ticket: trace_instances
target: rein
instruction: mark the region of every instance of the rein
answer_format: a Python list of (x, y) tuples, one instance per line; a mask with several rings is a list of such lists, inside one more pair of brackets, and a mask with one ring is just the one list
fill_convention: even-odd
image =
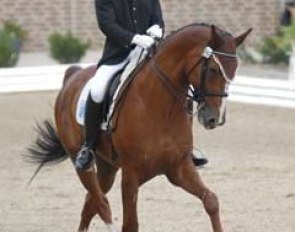
[(156, 76), (179, 102), (183, 102), (183, 96), (198, 103), (204, 102), (206, 97), (227, 97), (229, 93), (223, 92), (225, 93), (213, 93), (206, 91), (206, 74), (208, 70), (210, 59), (214, 58), (214, 60), (219, 66), (223, 77), (228, 84), (232, 81), (227, 77), (222, 65), (218, 59), (214, 54), (231, 58), (236, 58), (236, 55), (234, 54), (227, 53), (216, 51), (209, 47), (206, 47), (203, 52), (202, 56), (190, 70), (186, 76), (190, 76), (191, 74), (201, 63), (203, 60), (203, 65), (201, 73), (200, 85), (200, 89), (194, 89), (190, 85), (189, 90), (191, 91), (192, 95), (188, 93), (174, 84), (171, 80), (158, 66), (154, 58), (152, 58), (151, 63), (152, 68)]
[(158, 78), (171, 93), (178, 101), (182, 101), (182, 97), (179, 95), (183, 95), (189, 98), (190, 99), (192, 99), (192, 96), (187, 93), (182, 89), (175, 85), (173, 83), (167, 75), (160, 69), (156, 63), (154, 58), (152, 58), (151, 61), (151, 65), (153, 70)]

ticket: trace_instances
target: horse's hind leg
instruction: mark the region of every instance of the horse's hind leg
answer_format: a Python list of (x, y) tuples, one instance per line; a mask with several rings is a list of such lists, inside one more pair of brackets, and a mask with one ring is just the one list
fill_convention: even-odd
[[(112, 186), (118, 169), (112, 166), (111, 166), (98, 158), (97, 157), (96, 161), (98, 169), (97, 174), (97, 178), (102, 191), (105, 194), (109, 191)], [(79, 231), (87, 231), (88, 228), (93, 217), (98, 213), (99, 213), (96, 206), (96, 201), (95, 197), (94, 197), (88, 193), (86, 197), (83, 209), (81, 215), (81, 219), (79, 229)], [(109, 231), (112, 231), (111, 226), (111, 224), (109, 224)]]
[(203, 202), (205, 209), (208, 214), (210, 218), (213, 229), (214, 232), (221, 232), (223, 231), (220, 219), (219, 212), (219, 206), (218, 199), (215, 193), (209, 190), (202, 181), (191, 160), (188, 158), (182, 162), (179, 166), (173, 167), (173, 171), (167, 174), (167, 176), (170, 182), (182, 188), (188, 192), (196, 196)]
[(79, 232), (82, 231), (87, 231), (90, 221), (94, 215), (94, 208), (96, 211), (107, 226), (109, 226), (113, 225), (111, 211), (109, 203), (100, 186), (98, 182), (94, 168), (91, 168), (91, 170), (84, 171), (82, 172), (78, 172), (78, 175), (81, 181), (84, 186), (88, 191), (89, 195), (89, 199), (87, 199), (82, 212), (82, 217), (79, 229)]
[[(92, 218), (95, 214), (95, 212), (99, 214), (100, 217), (108, 227), (113, 225), (112, 222), (112, 218), (110, 206), (108, 201), (98, 181), (97, 175), (94, 167), (91, 167), (89, 170), (81, 172), (77, 171), (77, 174), (80, 180), (83, 185), (87, 190), (89, 194), (89, 198), (86, 201), (84, 208), (82, 212), (82, 217), (79, 229), (79, 232), (87, 231), (90, 222)], [(62, 142), (67, 145), (69, 154), (76, 154), (79, 147), (75, 144), (80, 144), (79, 140), (75, 137), (67, 136), (61, 136), (66, 139)], [(67, 133), (70, 135), (76, 133), (71, 133), (68, 129)], [(60, 134), (67, 132), (65, 131), (61, 131)], [(74, 155), (72, 155), (72, 159), (74, 159)], [(65, 128), (70, 128), (69, 126)]]
[(83, 209), (81, 215), (81, 219), (78, 232), (83, 232), (88, 230), (90, 223), (93, 217), (96, 215), (97, 211), (95, 204), (95, 198), (93, 197), (88, 193), (87, 192)]
[(113, 184), (118, 170), (118, 168), (108, 163), (101, 159), (102, 158), (97, 157), (96, 159), (97, 173), (97, 177), (99, 184), (101, 188), (105, 195), (108, 191), (109, 191)]
[[(98, 171), (97, 176), (98, 181), (99, 179), (99, 186), (102, 192), (100, 195), (87, 193), (83, 209), (81, 215), (81, 219), (79, 229), (79, 231), (87, 231), (88, 228), (93, 217), (98, 213), (109, 228), (109, 231), (116, 231), (113, 229), (111, 229), (112, 225), (112, 221), (111, 217), (108, 203), (107, 198), (104, 197), (111, 187), (114, 181), (116, 175), (117, 169), (113, 168), (115, 169), (111, 169), (107, 174), (106, 172), (102, 173)], [(101, 205), (102, 202), (106, 204), (102, 208)]]

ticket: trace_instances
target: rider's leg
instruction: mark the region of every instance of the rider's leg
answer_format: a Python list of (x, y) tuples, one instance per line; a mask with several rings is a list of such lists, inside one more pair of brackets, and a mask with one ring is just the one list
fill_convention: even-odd
[(91, 94), (89, 94), (86, 104), (85, 120), (84, 124), (85, 134), (85, 141), (80, 151), (79, 151), (77, 156), (75, 162), (76, 169), (80, 171), (84, 170), (89, 169), (91, 165), (93, 160), (94, 150), (95, 150), (97, 137), (102, 116), (101, 117), (102, 111), (102, 103), (98, 103), (94, 102), (91, 96)]
[(75, 163), (76, 169), (80, 171), (87, 170), (91, 166), (93, 159), (94, 155), (94, 151), (97, 145), (97, 140), (102, 120), (102, 104), (107, 86), (109, 82), (113, 75), (124, 67), (127, 61), (123, 61), (122, 63), (115, 65), (104, 65), (100, 66), (95, 75), (90, 81), (90, 93), (87, 99), (86, 105), (85, 120), (84, 124), (85, 134), (85, 142), (78, 154), (76, 158)]

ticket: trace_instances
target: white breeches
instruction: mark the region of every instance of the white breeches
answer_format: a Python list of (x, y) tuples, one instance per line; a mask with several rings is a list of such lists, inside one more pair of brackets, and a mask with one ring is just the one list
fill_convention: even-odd
[(129, 59), (128, 60), (128, 56), (124, 61), (118, 64), (114, 65), (101, 65), (97, 70), (95, 75), (90, 81), (90, 93), (93, 100), (97, 103), (99, 103), (103, 101), (107, 86), (110, 80), (114, 75), (114, 74), (123, 69), (126, 64), (127, 64)]
[[(89, 81), (90, 91), (91, 96), (93, 100), (97, 103), (99, 103), (103, 101), (107, 87), (108, 84), (111, 79), (117, 72), (121, 70), (127, 65), (127, 66), (122, 76), (124, 76), (123, 81), (123, 83), (126, 78), (126, 75), (129, 75), (131, 71), (135, 68), (139, 61), (141, 61), (146, 55), (146, 51), (143, 51), (141, 47), (137, 47), (131, 51), (129, 55), (125, 60), (118, 64), (112, 65), (102, 65), (98, 68), (94, 77)], [(121, 80), (122, 82), (122, 78), (121, 76)]]

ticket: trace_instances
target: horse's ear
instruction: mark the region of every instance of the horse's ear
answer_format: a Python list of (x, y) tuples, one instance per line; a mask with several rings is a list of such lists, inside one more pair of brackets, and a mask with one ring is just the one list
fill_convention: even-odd
[(219, 37), (218, 33), (217, 33), (215, 25), (211, 25), (211, 37), (209, 45), (210, 43), (210, 45), (213, 49), (218, 47), (220, 43), (221, 39)]
[(246, 38), (250, 33), (252, 30), (252, 28), (251, 28), (246, 31), (246, 32), (239, 36), (235, 38), (236, 47), (240, 46)]

